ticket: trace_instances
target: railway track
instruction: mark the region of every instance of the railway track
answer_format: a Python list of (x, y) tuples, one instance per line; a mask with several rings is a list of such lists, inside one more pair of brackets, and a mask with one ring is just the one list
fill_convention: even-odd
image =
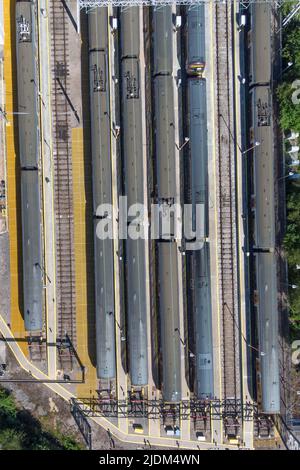
[(45, 371), (46, 371), (46, 364), (47, 358), (46, 343), (44, 337), (43, 339), (39, 338), (34, 338), (33, 340), (28, 342), (28, 348), (30, 361), (34, 363), (37, 363), (39, 367), (40, 368)]
[(236, 201), (235, 161), (234, 128), (233, 115), (234, 111), (233, 90), (231, 38), (232, 34), (232, 5), (230, 1), (225, 3), (216, 3), (214, 7), (215, 32), (216, 38), (215, 58), (216, 64), (216, 108), (218, 119), (217, 125), (216, 166), (217, 173), (218, 227), (218, 267), (221, 328), (222, 381), (223, 399), (231, 398), (236, 399), (240, 398), (239, 351), (239, 304), (238, 300), (237, 255)]
[(68, 50), (69, 46), (67, 16), (61, 1), (52, 0), (50, 18), (52, 52), (52, 93), (54, 160), (54, 197), (56, 232), (56, 254), (57, 310), (57, 329), (59, 357), (59, 366), (64, 370), (73, 369), (73, 353), (66, 338), (67, 334), (75, 347), (76, 344), (75, 265), (73, 239), (73, 216), (72, 181), (72, 160), (70, 136), (70, 114), (69, 105), (66, 97), (69, 87)]

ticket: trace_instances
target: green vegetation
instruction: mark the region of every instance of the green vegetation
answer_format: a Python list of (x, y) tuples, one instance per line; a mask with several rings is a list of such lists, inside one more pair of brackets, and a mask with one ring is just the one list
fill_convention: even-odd
[[(300, 188), (298, 185), (289, 183), (287, 190), (287, 228), (284, 243), (284, 247), (287, 255), (289, 275), (289, 281), (290, 285), (300, 286), (300, 270), (297, 269), (297, 265), (300, 265)], [(294, 339), (294, 335), (299, 337), (300, 327), (300, 287), (294, 289), (290, 287), (289, 290), (289, 296), (291, 327), (292, 338)]]
[[(282, 52), (284, 73), (282, 83), (278, 88), (278, 96), (280, 108), (280, 120), (281, 126), (284, 131), (291, 131), (300, 132), (300, 16), (298, 13), (282, 32), (283, 47)], [(298, 288), (289, 287), (289, 296), (291, 327), (292, 338), (299, 337), (300, 330), (300, 271), (296, 268), (300, 263), (300, 189), (299, 180), (292, 180), (286, 179), (286, 186), (287, 210), (287, 229), (284, 241), (284, 246), (287, 256), (288, 263), (289, 283), (291, 285), (299, 286)], [(286, 14), (292, 9), (293, 3), (287, 3), (283, 5), (284, 13)], [(299, 100), (299, 104), (292, 100), (293, 95)], [(289, 150), (290, 144), (286, 143), (285, 150)], [(294, 64), (289, 68), (288, 63)], [(299, 167), (293, 168), (299, 171)], [(300, 142), (300, 139), (298, 139), (298, 146)]]
[(83, 447), (76, 442), (72, 436), (60, 433), (56, 431), (45, 429), (37, 419), (29, 412), (18, 408), (12, 395), (7, 390), (0, 388), (0, 449), (5, 450), (79, 450)]
[[(282, 51), (283, 67), (286, 71), (284, 74), (282, 83), (278, 89), (278, 93), (280, 104), (280, 119), (283, 130), (294, 130), (300, 132), (300, 106), (292, 102), (292, 94), (296, 92), (296, 89), (300, 89), (300, 15), (296, 15), (288, 25), (288, 26), (283, 29), (283, 34), (282, 38), (283, 44)], [(297, 98), (300, 98), (300, 93), (297, 93)], [(293, 64), (292, 66), (288, 67), (289, 62)], [(299, 79), (299, 84), (294, 82)]]
[[(278, 94), (280, 105), (280, 119), (281, 127), (286, 130), (292, 129), (296, 132), (300, 132), (300, 108), (299, 104), (294, 104), (292, 100), (292, 95), (297, 91), (293, 86), (294, 80), (285, 82), (278, 87)], [(300, 79), (299, 81), (298, 87), (300, 90)], [(300, 97), (300, 91), (299, 93), (299, 99)], [(300, 72), (299, 75), (300, 78)]]

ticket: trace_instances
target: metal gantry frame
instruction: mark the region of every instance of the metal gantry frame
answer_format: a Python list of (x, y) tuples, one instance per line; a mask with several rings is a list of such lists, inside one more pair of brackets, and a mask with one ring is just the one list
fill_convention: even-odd
[(127, 399), (119, 400), (112, 398), (107, 398), (103, 399), (94, 397), (78, 398), (72, 398), (71, 403), (72, 409), (78, 407), (81, 412), (88, 417), (141, 418), (156, 419), (160, 418), (164, 420), (168, 418), (180, 419), (185, 420), (200, 417), (208, 419), (221, 420), (229, 418), (250, 421), (259, 415), (257, 404), (249, 402), (243, 402), (239, 399), (221, 400), (217, 399), (207, 400), (200, 400), (194, 399), (188, 400), (184, 400), (179, 403), (167, 403), (160, 400), (146, 400), (148, 399), (137, 400), (131, 397), (130, 392)]
[(84, 439), (89, 450), (93, 449), (92, 448), (92, 431), (90, 423), (88, 421), (86, 416), (78, 406), (73, 406), (72, 402), (71, 405), (71, 413)]
[[(15, 378), (4, 378), (6, 369), (6, 364), (1, 364), (0, 370), (2, 371), (0, 378), (0, 383), (7, 383), (11, 382), (18, 383), (40, 383), (75, 384), (85, 383), (85, 367), (80, 358), (67, 332), (64, 337), (61, 338), (57, 337), (56, 346), (58, 352), (58, 356), (64, 352), (62, 351), (68, 351), (68, 354), (73, 356), (76, 361), (76, 365), (81, 374), (81, 378), (75, 379), (71, 379), (68, 374), (64, 374), (64, 379), (49, 379), (45, 374), (45, 379), (39, 378), (35, 378), (29, 369), (30, 378), (25, 377)], [(23, 342), (27, 343), (29, 347), (34, 343), (43, 344), (47, 345), (47, 339), (39, 335), (29, 335), (22, 338), (16, 338), (12, 339), (3, 337), (0, 333), (0, 342), (3, 341), (4, 343), (13, 342)]]
[(173, 422), (174, 426), (182, 421), (190, 419), (196, 427), (198, 421), (202, 421), (205, 431), (211, 428), (211, 421), (223, 421), (225, 435), (229, 436), (233, 434), (238, 435), (243, 422), (250, 421), (254, 422), (254, 437), (259, 439), (274, 436), (274, 430), (277, 426), (273, 416), (261, 413), (257, 404), (249, 401), (243, 402), (239, 399), (234, 399), (218, 400), (220, 399), (200, 400), (196, 399), (184, 400), (178, 403), (166, 403), (159, 399), (151, 400), (143, 399), (138, 401), (134, 395), (133, 398), (129, 391), (127, 399), (119, 400), (113, 398), (107, 399), (102, 399), (93, 397), (85, 398), (71, 398), (70, 405), (73, 415), (80, 416), (81, 422), (84, 418), (100, 417), (104, 417), (108, 419), (115, 418), (160, 419), (162, 425)]
[[(214, 2), (215, 3), (224, 3), (224, 0), (77, 0), (80, 9), (92, 9), (98, 7), (103, 7), (111, 5), (118, 7), (139, 6), (149, 6), (151, 7), (169, 5), (175, 4), (180, 5), (184, 5), (188, 6), (197, 4)], [(252, 3), (264, 3), (268, 2), (274, 4), (278, 7), (285, 2), (292, 2), (295, 0), (242, 0), (239, 2), (239, 0), (228, 0), (233, 2), (235, 1), (240, 4), (246, 8)]]

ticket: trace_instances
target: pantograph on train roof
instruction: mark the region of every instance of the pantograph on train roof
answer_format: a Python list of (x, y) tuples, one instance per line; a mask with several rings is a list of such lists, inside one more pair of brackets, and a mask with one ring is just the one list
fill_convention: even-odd
[(31, 42), (32, 40), (32, 33), (30, 21), (28, 21), (22, 14), (21, 16), (17, 18), (17, 26), (18, 42)]

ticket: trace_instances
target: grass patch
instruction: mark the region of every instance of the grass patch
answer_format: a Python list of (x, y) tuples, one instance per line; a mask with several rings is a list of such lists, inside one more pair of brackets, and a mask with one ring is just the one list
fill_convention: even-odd
[(5, 450), (78, 450), (83, 449), (82, 445), (78, 443), (74, 437), (70, 435), (61, 433), (52, 429), (46, 429), (42, 426), (41, 422), (34, 417), (31, 413), (18, 407), (12, 394), (6, 389), (0, 388), (0, 449)]

